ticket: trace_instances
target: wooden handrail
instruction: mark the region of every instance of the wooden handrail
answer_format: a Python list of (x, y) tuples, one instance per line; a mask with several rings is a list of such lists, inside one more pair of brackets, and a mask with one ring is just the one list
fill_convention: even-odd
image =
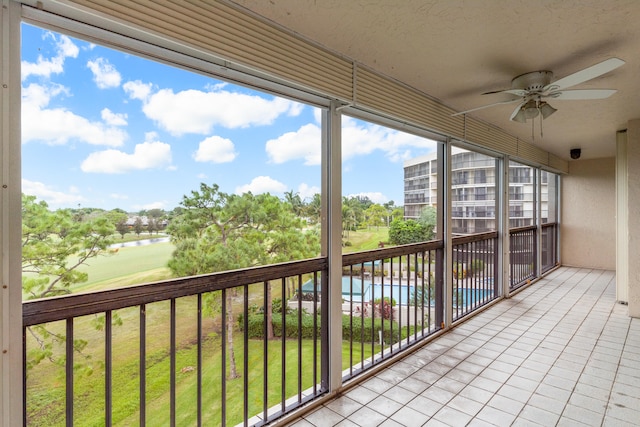
[(222, 272), (169, 280), (89, 293), (82, 293), (27, 301), (23, 302), (23, 327), (81, 316), (88, 315), (161, 301), (247, 285), (319, 271), (326, 271), (328, 267), (328, 261), (326, 257), (311, 259)]

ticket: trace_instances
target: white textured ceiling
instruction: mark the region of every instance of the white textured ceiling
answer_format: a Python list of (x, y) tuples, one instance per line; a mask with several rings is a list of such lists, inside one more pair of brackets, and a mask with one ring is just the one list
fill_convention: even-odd
[(461, 111), (504, 99), (499, 95), (480, 95), (484, 92), (509, 88), (512, 77), (531, 71), (551, 70), (555, 80), (612, 57), (623, 59), (626, 65), (571, 89), (602, 88), (619, 90), (609, 99), (588, 101), (549, 101), (558, 111), (543, 122), (544, 138), (540, 138), (540, 125), (536, 119), (533, 141), (531, 121), (526, 124), (508, 121), (514, 105), (504, 105), (478, 111), (469, 114), (495, 125), (516, 136), (568, 160), (570, 148), (581, 148), (583, 160), (615, 156), (615, 132), (625, 128), (628, 121), (640, 117), (640, 0), (303, 0), (233, 0), (238, 4), (325, 47), (429, 94), (456, 110)]

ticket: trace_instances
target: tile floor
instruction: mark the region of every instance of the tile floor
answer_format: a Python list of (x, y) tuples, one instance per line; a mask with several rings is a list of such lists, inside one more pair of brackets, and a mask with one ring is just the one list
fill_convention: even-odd
[(629, 319), (626, 306), (615, 303), (615, 274), (611, 271), (577, 269), (562, 267), (510, 299), (499, 303), (453, 329), (384, 371), (293, 423), (295, 427), (318, 426), (548, 426), (640, 426), (640, 319)]

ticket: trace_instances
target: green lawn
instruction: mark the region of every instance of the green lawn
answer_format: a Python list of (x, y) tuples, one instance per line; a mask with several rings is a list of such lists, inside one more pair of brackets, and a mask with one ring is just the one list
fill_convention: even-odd
[[(303, 390), (313, 386), (313, 340), (303, 340), (301, 348), (302, 358), (298, 359), (298, 341), (286, 341), (285, 374), (286, 379), (283, 387), (282, 376), (281, 340), (268, 341), (268, 407), (279, 404), (283, 388), (287, 398), (297, 395), (298, 365), (301, 364)], [(139, 350), (127, 340), (118, 339), (114, 345), (113, 392), (113, 423), (118, 426), (136, 425), (139, 418)], [(227, 426), (242, 422), (242, 407), (245, 375), (248, 379), (248, 414), (252, 415), (261, 413), (263, 406), (262, 396), (264, 384), (264, 375), (262, 369), (263, 342), (259, 340), (249, 340), (249, 372), (243, 372), (243, 343), (239, 334), (235, 340), (236, 362), (241, 378), (227, 381), (226, 395), (227, 413)], [(166, 426), (169, 415), (169, 403), (170, 361), (166, 348), (147, 349), (146, 392), (146, 418), (148, 426)], [(63, 372), (61, 368), (49, 369), (50, 384), (30, 387), (28, 395), (29, 426), (51, 426), (64, 425), (64, 389)], [(209, 333), (203, 346), (203, 425), (221, 425), (221, 404), (222, 400), (221, 375), (221, 345), (219, 336)], [(183, 343), (176, 356), (176, 408), (178, 425), (195, 425), (196, 416), (195, 407), (197, 388), (197, 373), (194, 369), (197, 365), (197, 346)], [(97, 370), (90, 375), (83, 375), (77, 372), (74, 386), (75, 404), (75, 425), (90, 426), (104, 426), (104, 373), (97, 363)], [(353, 346), (353, 353), (349, 352), (349, 345), (346, 341), (343, 345), (343, 368), (347, 368), (350, 354), (356, 360), (360, 360), (360, 345)], [(371, 355), (371, 345), (364, 345), (365, 358)], [(168, 331), (161, 334), (167, 342)]]
[(374, 227), (369, 229), (362, 229), (355, 231), (350, 231), (343, 239), (344, 242), (349, 242), (351, 246), (343, 246), (343, 253), (349, 253), (377, 249), (380, 242), (388, 242), (388, 227), (380, 227), (378, 228)]
[(120, 248), (115, 252), (88, 260), (87, 265), (82, 265), (78, 270), (88, 272), (89, 278), (87, 282), (73, 286), (72, 289), (73, 293), (110, 289), (130, 285), (167, 279), (171, 277), (167, 264), (174, 249), (173, 245), (169, 243), (158, 243), (150, 245)]
[[(112, 254), (92, 259), (81, 269), (89, 274), (89, 281), (71, 288), (74, 293), (101, 290), (167, 279), (172, 275), (166, 266), (174, 247), (169, 242), (150, 245), (121, 248)], [(85, 340), (88, 344), (81, 355), (76, 355), (77, 368), (74, 385), (76, 425), (91, 426), (104, 425), (104, 331), (95, 328), (96, 316), (85, 316), (74, 321), (75, 339)], [(122, 321), (122, 326), (114, 326), (113, 361), (113, 409), (114, 425), (136, 425), (139, 415), (138, 377), (139, 355), (139, 307), (133, 307), (113, 313)], [(147, 425), (165, 426), (169, 412), (169, 302), (165, 301), (147, 305), (147, 343)], [(196, 351), (196, 321), (195, 296), (177, 300), (177, 360), (177, 409), (179, 425), (193, 425), (195, 420), (196, 373), (188, 368), (197, 366)], [(28, 401), (29, 425), (38, 426), (64, 425), (64, 368), (45, 360), (28, 372)], [(218, 320), (206, 317), (204, 321), (203, 403), (205, 424), (219, 424), (221, 415), (221, 349)], [(262, 409), (261, 397), (264, 378), (262, 371), (262, 342), (250, 340), (250, 372), (241, 374), (249, 377), (249, 415), (259, 413)], [(282, 388), (281, 379), (280, 340), (269, 342), (268, 407), (278, 403)], [(378, 241), (387, 241), (388, 229), (381, 228), (351, 232), (348, 238), (352, 245), (343, 249), (348, 252), (378, 248)], [(227, 382), (228, 426), (241, 422), (243, 378)], [(294, 396), (297, 385), (298, 353), (296, 341), (287, 341), (286, 346), (286, 397)], [(302, 344), (303, 389), (312, 385), (311, 366), (312, 341), (305, 340)], [(242, 366), (242, 339), (239, 333), (234, 344), (239, 370)], [(347, 369), (350, 355), (347, 343), (343, 347), (343, 366)], [(64, 321), (47, 327), (54, 332), (64, 333)], [(35, 339), (27, 335), (28, 349), (36, 346)], [(354, 346), (353, 359), (360, 360), (359, 346)], [(272, 297), (280, 297), (280, 287), (274, 286)], [(251, 298), (251, 303), (262, 305), (261, 298)], [(365, 348), (366, 358), (372, 351), (368, 344)], [(60, 360), (62, 353), (53, 353)]]

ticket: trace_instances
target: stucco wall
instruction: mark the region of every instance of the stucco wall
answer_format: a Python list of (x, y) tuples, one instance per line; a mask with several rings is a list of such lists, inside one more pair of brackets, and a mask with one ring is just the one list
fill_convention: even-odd
[(615, 196), (615, 158), (605, 158), (601, 159), (572, 161), (569, 164), (569, 174), (562, 177), (561, 225), (561, 260), (564, 265), (615, 270), (616, 263), (615, 258), (616, 249)]

